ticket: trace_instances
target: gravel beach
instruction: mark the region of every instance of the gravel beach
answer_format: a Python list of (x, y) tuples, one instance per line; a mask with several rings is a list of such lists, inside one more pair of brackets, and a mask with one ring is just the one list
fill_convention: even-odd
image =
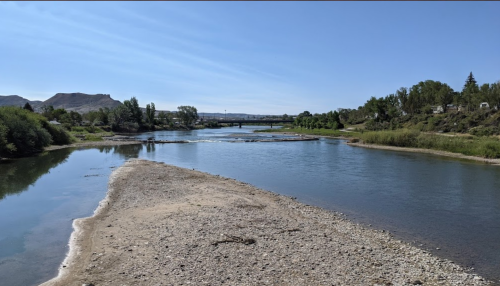
[(235, 180), (150, 161), (133, 159), (127, 162), (111, 174), (107, 196), (100, 204), (93, 217), (74, 220), (74, 231), (70, 239), (70, 253), (61, 266), (59, 276), (42, 285), (239, 285), (490, 285), (488, 281), (447, 260), (437, 258), (426, 252), (391, 237), (389, 233), (364, 227), (348, 220), (340, 214), (302, 204), (291, 198), (265, 191)]

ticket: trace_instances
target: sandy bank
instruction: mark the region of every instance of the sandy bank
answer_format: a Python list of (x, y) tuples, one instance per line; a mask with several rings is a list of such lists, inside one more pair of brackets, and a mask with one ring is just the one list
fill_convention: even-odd
[(500, 159), (491, 159), (465, 155), (457, 153), (428, 149), (401, 147), (389, 146), (372, 144), (358, 143), (351, 143), (347, 142), (348, 145), (358, 147), (387, 150), (397, 151), (414, 152), (431, 154), (456, 158), (471, 160), (482, 162), (489, 164), (496, 165), (500, 165)]
[(290, 198), (264, 191), (244, 183), (200, 172), (143, 160), (130, 160), (112, 173), (108, 193), (93, 217), (75, 220), (75, 230), (70, 241), (70, 255), (62, 265), (59, 277), (41, 285), (45, 285), (184, 285), (414, 285), (489, 285), (481, 277), (465, 273), (464, 269), (448, 261), (434, 257), (424, 251), (394, 239), (388, 233), (364, 228), (345, 219), (341, 215), (299, 203)]

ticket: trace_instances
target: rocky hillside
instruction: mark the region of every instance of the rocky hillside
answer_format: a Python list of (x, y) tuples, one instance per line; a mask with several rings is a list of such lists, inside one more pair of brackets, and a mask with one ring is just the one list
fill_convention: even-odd
[(96, 94), (74, 93), (57, 93), (57, 94), (45, 101), (32, 101), (16, 95), (6, 96), (0, 96), (0, 106), (23, 106), (27, 101), (31, 104), (35, 110), (39, 110), (43, 105), (47, 106), (52, 105), (55, 109), (62, 108), (66, 109), (68, 111), (75, 111), (81, 113), (85, 113), (92, 110), (97, 110), (101, 108), (107, 107), (111, 109), (123, 103), (119, 101), (112, 99), (109, 94)]
[(43, 102), (41, 101), (31, 101), (25, 98), (21, 97), (17, 95), (10, 95), (6, 96), (0, 96), (0, 106), (18, 106), (22, 107), (24, 106), (26, 102), (28, 102), (34, 107), (39, 105)]
[(81, 113), (85, 113), (92, 110), (97, 110), (101, 108), (107, 107), (111, 109), (117, 106), (122, 104), (120, 101), (112, 99), (109, 94), (93, 94), (95, 95), (80, 93), (59, 93), (44, 102), (40, 105), (52, 105), (55, 109), (59, 108), (63, 108), (69, 111), (75, 111)]

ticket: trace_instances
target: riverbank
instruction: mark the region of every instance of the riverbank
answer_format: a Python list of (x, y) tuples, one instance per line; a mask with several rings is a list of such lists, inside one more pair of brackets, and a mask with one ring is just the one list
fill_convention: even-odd
[(361, 147), (375, 149), (387, 150), (396, 151), (410, 152), (423, 153), (449, 157), (470, 160), (481, 162), (493, 165), (500, 165), (500, 159), (493, 159), (485, 158), (474, 156), (463, 155), (463, 154), (444, 151), (428, 149), (417, 148), (405, 147), (401, 147), (382, 145), (372, 144), (368, 144), (360, 142), (352, 143), (354, 142), (345, 142), (350, 146), (357, 147)]
[(74, 220), (75, 229), (70, 239), (70, 253), (61, 266), (59, 276), (41, 285), (179, 285), (183, 284), (206, 285), (380, 285), (490, 285), (480, 277), (466, 273), (465, 269), (449, 261), (437, 258), (424, 251), (392, 238), (388, 232), (369, 229), (346, 220), (342, 215), (302, 204), (290, 198), (265, 191), (235, 180), (145, 160), (130, 160), (111, 174), (107, 196), (100, 204), (93, 217)]
[[(376, 144), (372, 144), (361, 142), (359, 142), (359, 139), (354, 137), (336, 136), (327, 136), (315, 135), (317, 136), (308, 135), (292, 132), (271, 132), (272, 134), (293, 135), (306, 137), (318, 137), (334, 139), (338, 139), (351, 140), (345, 144), (355, 147), (363, 147), (367, 148), (387, 150), (396, 151), (413, 152), (430, 154), (449, 157), (470, 160), (481, 162), (493, 165), (500, 165), (500, 159), (486, 158), (477, 156), (465, 155), (460, 153), (438, 150), (422, 148), (406, 147), (391, 146), (387, 145)], [(358, 139), (358, 142), (350, 142), (354, 139)], [(462, 137), (469, 136), (471, 135), (462, 135)], [(446, 135), (438, 135), (441, 136), (448, 136)]]

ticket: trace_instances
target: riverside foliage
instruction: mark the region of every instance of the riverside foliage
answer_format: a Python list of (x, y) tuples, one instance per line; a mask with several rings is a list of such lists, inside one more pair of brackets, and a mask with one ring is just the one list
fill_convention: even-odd
[(449, 136), (437, 134), (432, 134), (421, 132), (417, 130), (402, 129), (398, 130), (374, 131), (361, 133), (359, 136), (365, 143), (402, 147), (423, 148), (459, 153), (466, 155), (488, 158), (500, 158), (500, 142), (498, 138), (492, 137), (462, 136)]
[[(410, 88), (402, 87), (394, 93), (380, 98), (372, 97), (362, 106), (357, 109), (338, 109), (342, 122), (349, 124), (357, 124), (364, 123), (367, 130), (392, 130), (407, 127), (411, 127), (411, 123), (417, 125), (422, 122), (417, 128), (423, 130), (423, 127), (428, 128), (424, 131), (435, 131), (467, 133), (472, 128), (477, 127), (481, 128), (492, 126), (498, 127), (500, 121), (487, 121), (483, 123), (487, 118), (480, 118), (486, 110), (490, 110), (489, 116), (496, 112), (500, 106), (500, 81), (491, 84), (485, 83), (479, 86), (471, 71), (461, 91), (455, 91), (445, 83), (431, 80), (421, 81)], [(451, 117), (453, 125), (447, 127), (445, 122), (436, 122)], [(436, 125), (444, 125), (442, 129), (435, 130), (432, 128)], [(498, 129), (490, 128), (493, 134), (500, 134)], [(480, 106), (484, 103), (488, 103), (486, 109)], [(429, 117), (439, 117), (434, 119), (429, 122)], [(430, 126), (422, 126), (430, 123)]]
[(4, 106), (0, 108), (0, 157), (18, 157), (25, 156), (39, 152), (45, 147), (51, 144), (61, 145), (71, 143), (73, 139), (64, 129), (58, 126), (51, 125), (45, 117), (41, 115), (19, 107)]

